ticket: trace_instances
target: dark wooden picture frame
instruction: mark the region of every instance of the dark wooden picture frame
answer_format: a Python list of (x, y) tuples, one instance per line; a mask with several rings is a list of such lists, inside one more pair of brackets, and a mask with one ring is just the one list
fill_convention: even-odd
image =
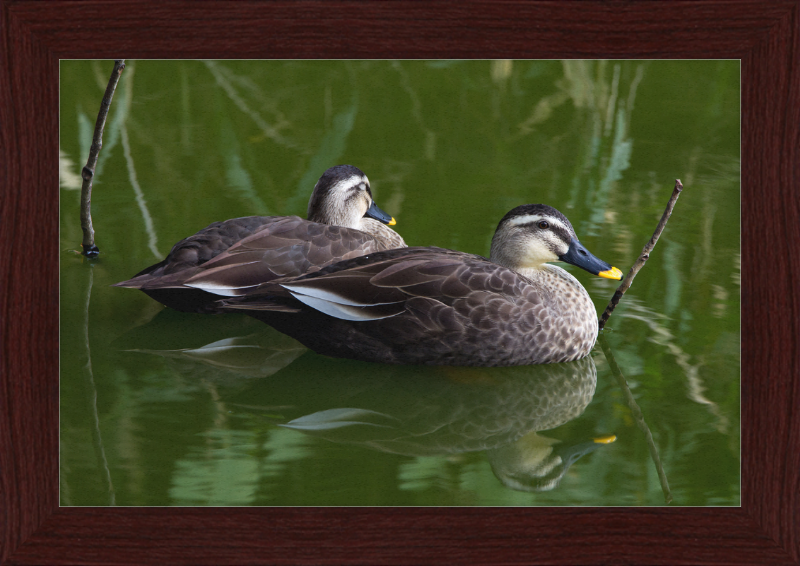
[[(339, 1), (209, 2), (3, 0), (0, 76), (0, 229), (3, 245), (0, 261), (0, 564), (48, 564), (441, 563), (454, 564), (523, 563), (800, 564), (800, 293), (800, 0), (743, 0), (662, 2), (536, 1)], [(726, 58), (742, 60), (742, 506), (736, 508), (59, 508), (59, 365), (58, 114), (58, 61), (64, 58)]]

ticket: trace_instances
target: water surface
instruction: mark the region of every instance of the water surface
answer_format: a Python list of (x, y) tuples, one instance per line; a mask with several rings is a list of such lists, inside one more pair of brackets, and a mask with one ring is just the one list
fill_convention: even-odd
[[(114, 97), (94, 184), (92, 213), (101, 257), (89, 262), (80, 257), (79, 186), (100, 101), (112, 67), (111, 61), (61, 62), (61, 505), (665, 505), (665, 489), (652, 455), (656, 453), (674, 505), (734, 505), (740, 504), (740, 295), (739, 66), (737, 61), (216, 61), (129, 61)], [(163, 258), (175, 242), (218, 220), (247, 215), (304, 215), (312, 187), (325, 168), (345, 162), (367, 173), (378, 205), (399, 220), (396, 228), (410, 245), (435, 245), (485, 255), (498, 220), (515, 205), (542, 202), (567, 214), (586, 248), (626, 272), (651, 236), (678, 177), (686, 187), (655, 250), (608, 323), (604, 338), (625, 379), (615, 376), (600, 346), (579, 363), (497, 369), (396, 367), (324, 358), (244, 315), (187, 315), (167, 310), (138, 291), (109, 287)], [(617, 285), (568, 266), (603, 311)], [(591, 439), (616, 435), (611, 444), (592, 444)]]

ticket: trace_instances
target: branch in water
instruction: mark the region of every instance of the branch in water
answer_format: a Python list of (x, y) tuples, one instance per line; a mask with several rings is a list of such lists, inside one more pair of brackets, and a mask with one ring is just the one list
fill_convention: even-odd
[(643, 433), (648, 446), (649, 451), (657, 472), (666, 503), (670, 504), (673, 500), (666, 475), (663, 468), (651, 431), (645, 421), (642, 413), (631, 392), (626, 380), (622, 374), (604, 334), (600, 334), (598, 341), (607, 360), (614, 376), (616, 378), (625, 398), (627, 404), (638, 427)]
[(86, 166), (83, 167), (81, 174), (83, 181), (81, 195), (81, 225), (83, 233), (82, 248), (82, 255), (89, 257), (95, 257), (99, 254), (99, 250), (95, 244), (93, 227), (91, 217), (91, 195), (94, 173), (102, 143), (102, 136), (107, 115), (115, 89), (125, 65), (124, 60), (115, 60), (112, 73), (102, 101), (95, 127), (92, 141)]
[(609, 304), (600, 318), (599, 323), (599, 329), (602, 330), (611, 314), (615, 309), (621, 298), (631, 285), (634, 278), (638, 272), (644, 265), (651, 253), (670, 217), (675, 204), (683, 188), (681, 181), (677, 178), (675, 182), (675, 187), (665, 210), (652, 237), (643, 249), (641, 254), (628, 273), (614, 294)]

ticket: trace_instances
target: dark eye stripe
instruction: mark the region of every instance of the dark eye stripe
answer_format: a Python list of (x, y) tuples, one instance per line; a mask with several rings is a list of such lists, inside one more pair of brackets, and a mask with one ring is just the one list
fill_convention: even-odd
[(572, 234), (563, 227), (557, 224), (549, 223), (548, 227), (544, 229), (540, 228), (539, 224), (543, 221), (538, 219), (537, 221), (526, 224), (519, 225), (516, 227), (526, 230), (536, 231), (541, 230), (548, 230), (560, 239), (567, 243), (570, 243), (572, 239)]

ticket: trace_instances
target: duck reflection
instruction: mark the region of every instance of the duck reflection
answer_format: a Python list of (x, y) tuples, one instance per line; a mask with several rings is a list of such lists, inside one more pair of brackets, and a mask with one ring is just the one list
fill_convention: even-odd
[[(171, 369), (194, 381), (201, 379), (217, 387), (228, 410), (268, 418), (279, 426), (333, 442), (349, 444), (411, 457), (451, 455), (484, 450), (495, 476), (511, 490), (546, 491), (556, 487), (574, 462), (584, 455), (614, 440), (614, 436), (557, 439), (543, 434), (579, 417), (594, 397), (597, 370), (591, 356), (569, 363), (491, 368), (436, 366), (398, 366), (331, 358), (311, 353), (292, 339), (250, 318), (215, 316), (213, 325), (204, 325), (205, 316), (165, 312), (117, 342), (121, 348), (170, 359)], [(186, 317), (196, 318), (190, 343), (186, 343)], [(184, 328), (184, 332), (174, 332), (174, 325)]]
[(241, 385), (252, 378), (269, 376), (287, 366), (308, 350), (297, 341), (246, 316), (230, 315), (210, 317), (164, 309), (148, 322), (129, 331), (114, 342), (116, 349), (156, 356), (170, 360), (172, 370), (195, 379), (202, 378), (218, 384)]
[(607, 435), (576, 443), (563, 443), (533, 431), (513, 442), (486, 452), (494, 474), (506, 487), (521, 491), (548, 491), (557, 487), (571, 465), (584, 455), (589, 453), (601, 446), (616, 441), (615, 435)]
[(334, 442), (353, 444), (385, 452), (410, 456), (452, 455), (466, 452), (485, 451), (496, 477), (509, 488), (528, 491), (543, 491), (555, 488), (570, 466), (583, 455), (614, 440), (613, 436), (573, 439), (560, 441), (538, 433), (557, 428), (581, 415), (593, 397), (596, 384), (596, 367), (591, 357), (568, 363), (498, 368), (392, 366), (327, 358), (309, 353), (269, 379), (254, 382), (239, 406), (251, 410), (259, 408), (270, 414), (281, 413), (280, 426)]

